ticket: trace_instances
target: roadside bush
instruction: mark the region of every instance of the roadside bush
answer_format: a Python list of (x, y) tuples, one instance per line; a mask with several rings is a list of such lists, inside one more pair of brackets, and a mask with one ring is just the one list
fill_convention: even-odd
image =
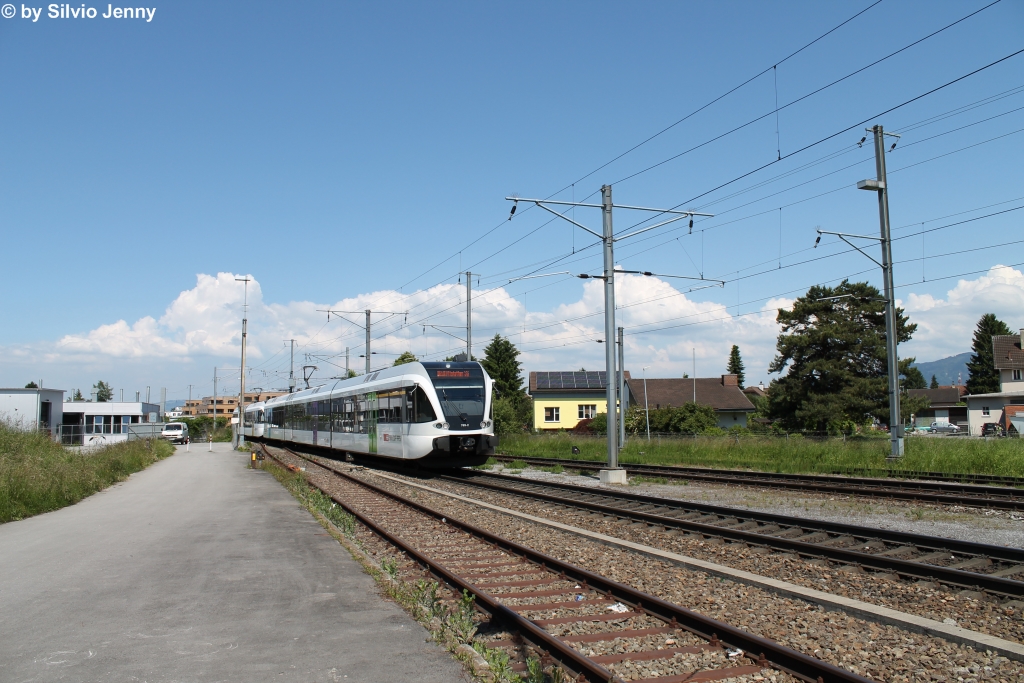
[[(670, 406), (658, 409), (650, 410), (650, 429), (651, 433), (720, 434), (725, 432), (717, 427), (717, 417), (712, 406), (691, 402), (679, 407)], [(642, 407), (637, 405), (628, 410), (626, 416), (626, 428), (633, 434), (645, 433), (647, 428), (647, 413)]]
[(232, 439), (232, 430), (230, 429), (228, 417), (217, 417), (215, 429), (213, 424), (214, 420), (213, 416), (203, 415), (195, 417), (181, 418), (180, 421), (188, 425), (190, 437), (193, 442), (204, 442), (208, 440), (211, 429), (213, 427), (213, 442), (230, 442)]

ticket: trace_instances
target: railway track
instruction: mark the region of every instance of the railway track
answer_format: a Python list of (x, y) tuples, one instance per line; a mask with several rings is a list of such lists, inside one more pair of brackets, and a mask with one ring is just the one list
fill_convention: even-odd
[(440, 479), (492, 491), (585, 510), (592, 514), (624, 523), (642, 523), (672, 533), (689, 533), (796, 555), (806, 558), (825, 559), (848, 567), (875, 571), (908, 579), (939, 583), (962, 590), (982, 591), (998, 598), (1022, 599), (1024, 593), (1024, 550), (922, 535), (750, 511), (617, 491), (551, 482), (542, 482), (493, 473), (465, 471), (456, 475), (434, 475)]
[[(869, 679), (609, 579), (451, 517), (347, 473), (337, 466), (324, 470), (336, 477), (329, 489), (309, 481), (380, 538), (406, 555), (408, 575), (421, 578), (424, 569), (458, 594), (465, 591), (474, 596), (477, 608), (516, 637), (486, 642), (489, 647), (510, 650), (520, 670), (526, 669), (521, 650), (537, 654), (542, 663), (555, 661), (579, 682), (694, 683), (731, 679), (784, 681), (791, 677), (810, 683), (868, 683)], [(262, 445), (266, 455), (290, 467)], [(295, 452), (296, 457), (315, 462)]]
[[(916, 481), (844, 476), (770, 473), (707, 468), (620, 464), (629, 475), (705, 482), (753, 487), (781, 488), (836, 495), (846, 495), (937, 504), (1020, 511), (1024, 510), (1024, 487), (1024, 479), (992, 477), (986, 480), (1000, 485), (985, 485), (957, 481), (951, 477), (936, 482), (937, 473), (917, 473), (933, 481)], [(559, 465), (565, 468), (597, 470), (606, 466), (600, 461), (502, 456), (493, 456), (501, 462), (521, 461), (531, 465), (548, 466)]]

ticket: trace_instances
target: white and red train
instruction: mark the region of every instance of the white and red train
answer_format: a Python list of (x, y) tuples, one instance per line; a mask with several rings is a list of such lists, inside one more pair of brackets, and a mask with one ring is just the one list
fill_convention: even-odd
[(419, 461), (431, 466), (454, 467), (483, 463), (494, 452), (498, 441), (494, 434), (491, 410), (494, 383), (479, 362), (415, 362), (321, 385), (246, 406), (243, 423), (245, 438), (258, 442), (305, 445), (354, 456)]

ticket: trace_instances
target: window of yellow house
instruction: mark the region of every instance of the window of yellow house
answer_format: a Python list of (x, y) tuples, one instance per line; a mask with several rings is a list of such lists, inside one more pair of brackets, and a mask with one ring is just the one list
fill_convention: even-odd
[(560, 407), (545, 407), (545, 422), (560, 422)]
[(578, 405), (578, 419), (591, 419), (595, 417), (596, 413), (596, 404), (590, 404), (588, 405)]

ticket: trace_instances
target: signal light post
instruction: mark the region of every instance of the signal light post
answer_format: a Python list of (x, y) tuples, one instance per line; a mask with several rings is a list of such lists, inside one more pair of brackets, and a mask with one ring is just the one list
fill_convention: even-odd
[[(626, 484), (626, 471), (618, 467), (619, 436), (617, 406), (618, 382), (616, 372), (616, 333), (614, 295), (614, 243), (688, 217), (691, 229), (693, 216), (714, 216), (704, 213), (612, 204), (612, 186), (604, 185), (601, 189), (602, 200), (601, 204), (507, 197), (506, 200), (514, 202), (510, 217), (514, 215), (518, 201), (530, 202), (586, 231), (602, 241), (604, 268), (601, 276), (581, 275), (577, 277), (604, 279), (605, 305), (605, 340), (608, 463), (607, 468), (600, 471), (601, 482)], [(669, 219), (615, 238), (613, 232), (613, 212), (615, 208), (644, 211), (674, 215)], [(602, 233), (597, 233), (565, 215), (550, 208), (548, 204), (572, 207), (599, 208), (602, 212)], [(705, 279), (679, 276), (666, 276), (697, 280)], [(646, 275), (654, 275), (650, 272), (641, 272)], [(642, 271), (619, 271), (637, 273)]]

